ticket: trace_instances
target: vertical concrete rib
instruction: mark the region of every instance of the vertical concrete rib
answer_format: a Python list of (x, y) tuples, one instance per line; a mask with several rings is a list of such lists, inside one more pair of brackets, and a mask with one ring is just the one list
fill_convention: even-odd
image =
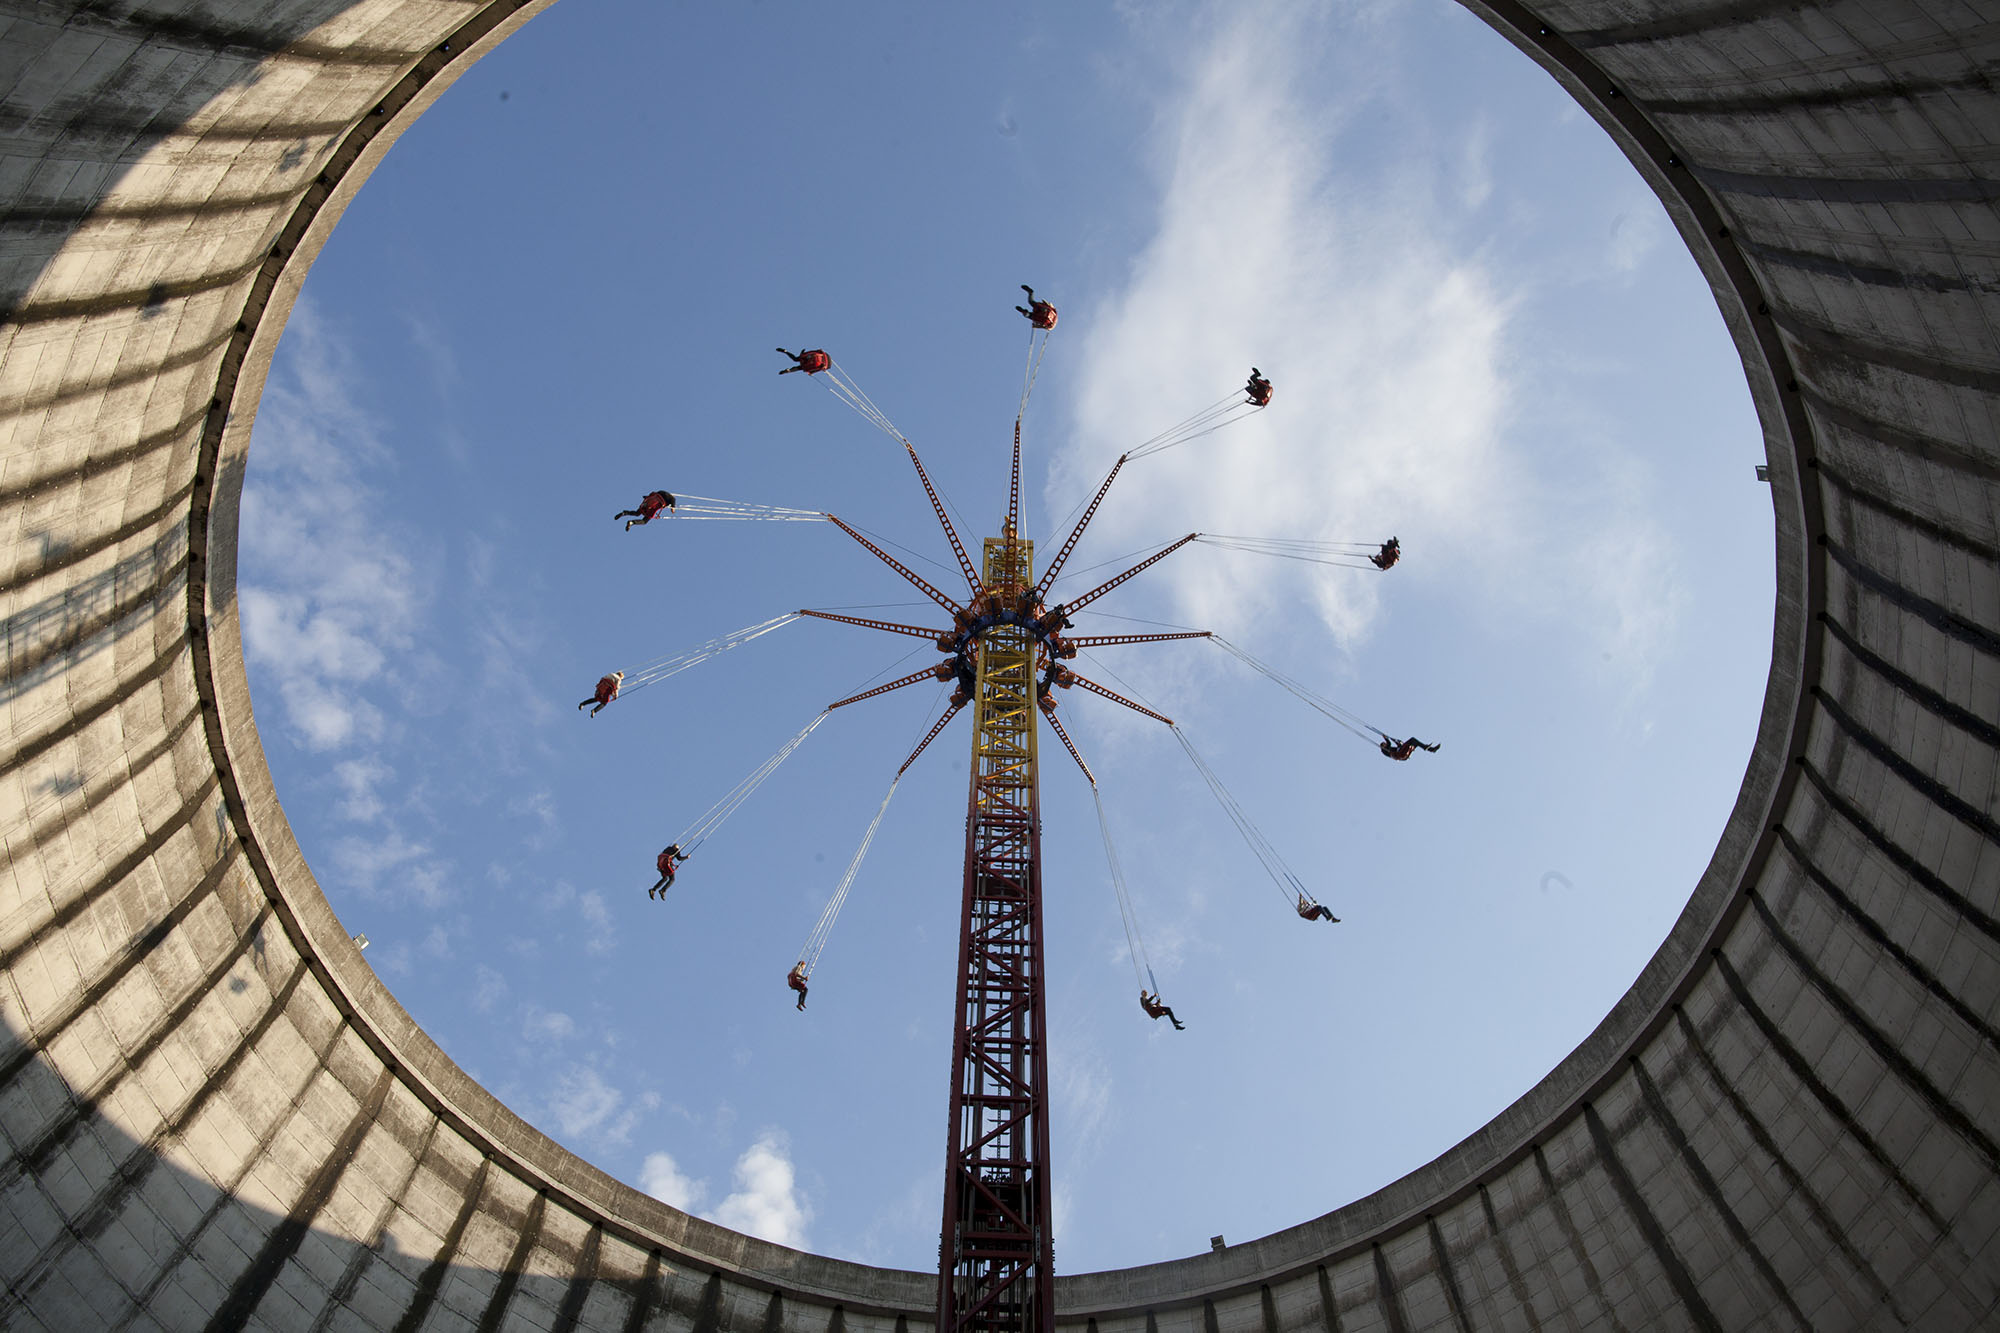
[(1531, 1295), (1524, 1281), (1519, 1267), (1509, 1249), (1508, 1236), (1502, 1229), (1487, 1185), (1480, 1181), (1477, 1191), (1490, 1242), (1515, 1300), (1532, 1333), (1541, 1333), (1541, 1324)]
[(1910, 1322), (1898, 1307), (1894, 1297), (1873, 1264), (1861, 1254), (1847, 1232), (1828, 1212), (1826, 1204), (1807, 1180), (1779, 1148), (1768, 1129), (1718, 1067), (1704, 1039), (1684, 1011), (1677, 1005), (1673, 1011), (1678, 1031), (1712, 1086), (1718, 1090), (1765, 1157), (1774, 1165), (1785, 1188), (1786, 1198), (1805, 1208), (1825, 1240), (1837, 1250), (1849, 1268), (1869, 1286), (1875, 1300), (1889, 1309), (1891, 1315), (1903, 1327)]
[(1957, 796), (1933, 775), (1922, 770), (1854, 718), (1831, 694), (1815, 684), (1811, 692), (1823, 711), (1862, 749), (1941, 810), (1955, 818), (1990, 843), (2000, 847), (2000, 822), (1973, 804)]
[[(722, 1274), (715, 1271), (708, 1277), (692, 1322), (691, 1333), (720, 1333), (720, 1311), (722, 1295)], [(829, 1314), (827, 1333), (842, 1333), (844, 1322), (841, 1309), (836, 1304)]]
[(225, 1333), (245, 1327), (286, 1264), (290, 1262), (345, 1171), (351, 1165), (366, 1134), (376, 1120), (394, 1080), (392, 1071), (382, 1068), (366, 1098), (361, 1102), (338, 1142), (311, 1179), (285, 1219), (274, 1231), (210, 1318), (204, 1333)]
[[(246, 1208), (239, 1198), (246, 1180), (267, 1158), (273, 1142), (290, 1118), (286, 1113), (272, 1114), (258, 1136), (252, 1151), (246, 1155), (225, 1186), (204, 1211), (199, 1221), (177, 1243), (170, 1259), (158, 1267), (155, 1274), (116, 1326), (120, 1331), (144, 1315), (161, 1290), (193, 1253), (195, 1247), (226, 1210)], [(319, 1050), (312, 1068), (300, 1085), (304, 1090), (325, 1073), (328, 1055), (346, 1030), (341, 1027), (333, 1033), (326, 1046)], [(252, 1049), (247, 1042), (238, 1046), (239, 1053)], [(290, 1113), (299, 1114), (295, 1106)]]
[(1848, 502), (1871, 510), (1889, 520), (1899, 528), (1917, 532), (1988, 562), (2000, 562), (2000, 547), (1950, 527), (1864, 485), (1845, 471), (1822, 459), (1816, 471), (1820, 479), (1834, 487)]
[(1826, 806), (1837, 814), (1890, 864), (1994, 943), (2000, 944), (2000, 922), (1969, 900), (1899, 845), (1875, 824), (1851, 801), (1835, 788), (1831, 781), (1810, 761), (1801, 758), (1800, 770)]
[(341, 1311), (369, 1266), (379, 1261), (384, 1236), (382, 1226), (409, 1191), (442, 1126), (440, 1121), (433, 1119), (428, 1122), (421, 1139), (411, 1153), (408, 1169), (403, 1172), (397, 1188), (388, 1192), (377, 1220), (376, 1241), (365, 1247), (357, 1247), (330, 1293), (328, 1302), (312, 1326), (312, 1333), (322, 1333)]
[[(1337, 1305), (1327, 1269), (1323, 1263), (1315, 1266), (1316, 1279), (1320, 1301), (1322, 1333), (1343, 1333)], [(1157, 1326), (1149, 1313), (1147, 1333), (1157, 1333)]]
[(1379, 1308), (1391, 1333), (1409, 1333), (1408, 1325), (1394, 1278), (1379, 1242), (1370, 1245), (1376, 1280)]
[[(784, 1300), (782, 1292), (773, 1291), (770, 1296), (760, 1328), (760, 1333), (783, 1333), (784, 1319)], [(904, 1317), (898, 1316), (898, 1325), (905, 1325)]]
[(1708, 1333), (1722, 1333), (1722, 1327), (1678, 1255), (1672, 1248), (1657, 1219), (1621, 1161), (1600, 1117), (1592, 1104), (1586, 1102), (1581, 1110), (1592, 1141), (1597, 1151), (1597, 1161), (1609, 1177), (1627, 1212), (1667, 1276), (1691, 1322)]
[(471, 1220), (480, 1209), (492, 1163), (490, 1158), (483, 1158), (468, 1183), (463, 1201), (433, 1260), (424, 1268), (410, 1302), (394, 1327), (393, 1333), (416, 1333), (428, 1315), (447, 1276)]
[(549, 1199), (545, 1191), (538, 1191), (530, 1205), (519, 1231), (514, 1247), (477, 1325), (479, 1333), (498, 1333), (507, 1312), (508, 1307), (528, 1259), (539, 1243)]
[(1847, 1030), (1867, 1045), (1890, 1072), (1925, 1103), (1932, 1114), (1984, 1158), (1989, 1171), (2000, 1175), (2000, 1147), (1867, 1017), (1809, 958), (1782, 928), (1758, 893), (1748, 897), (1767, 933), (1801, 978), (1843, 1021)]
[(1911, 676), (1860, 642), (1846, 626), (1829, 614), (1821, 613), (1820, 623), (1856, 662), (1928, 711), (1947, 727), (1964, 733), (1993, 748), (2000, 749), (2000, 725), (1955, 703), (1933, 688)]
[[(559, 1307), (552, 1333), (568, 1333), (577, 1328), (584, 1305), (597, 1278), (603, 1233), (603, 1227), (600, 1221), (591, 1226), (576, 1266), (576, 1270), (569, 1280), (563, 1301)], [(776, 1329), (767, 1329), (764, 1333), (776, 1333)]]
[[(1893, 940), (1877, 921), (1861, 909), (1831, 878), (1816, 866), (1790, 830), (1781, 826), (1778, 830), (1779, 841), (1802, 874), (1824, 900), (1837, 909), (1839, 915), (1893, 961), (1930, 996), (1944, 1005), (1963, 1025), (2000, 1055), (2000, 1033), (1987, 1020), (1940, 980), (1932, 970)], [(1753, 896), (1753, 904), (1771, 929), (1779, 930), (1761, 896)]]
[(659, 1305), (662, 1261), (659, 1251), (654, 1250), (648, 1253), (647, 1263), (632, 1295), (622, 1333), (643, 1333), (646, 1324)]
[(1952, 1229), (1935, 1205), (1908, 1179), (1880, 1143), (1855, 1117), (1853, 1111), (1823, 1080), (1753, 998), (1727, 957), (1718, 950), (1713, 957), (1717, 974), (1723, 978), (1741, 1012), (1748, 1016), (1771, 1050), (1846, 1135), (1866, 1153), (1888, 1181), (1917, 1209), (1941, 1236)]
[(1697, 1153), (1642, 1062), (1635, 1055), (1628, 1064), (1637, 1081), (1645, 1107), (1671, 1143), (1688, 1172), (1738, 1248), (1749, 1257), (1761, 1280), (1792, 1317), (1796, 1327), (1807, 1333), (1813, 1333), (1812, 1326), (1773, 1267), (1769, 1259), (1725, 1197), (1715, 1177)]
[(1542, 1186), (1569, 1249), (1584, 1276), (1591, 1297), (1619, 1333), (1628, 1333), (1614, 1304), (1607, 1299), (1598, 1270), (1582, 1237), (1562, 1191), (1553, 1174), (1542, 1146), (1538, 1143), (1532, 1147), (1531, 1154)]
[(1989, 656), (2000, 656), (2000, 636), (1990, 629), (1913, 590), (1873, 569), (1844, 547), (1830, 539), (1822, 539), (1821, 545), (1847, 575), (1867, 590), (1942, 633)]
[(1467, 1306), (1458, 1284), (1444, 1240), (1433, 1216), (1426, 1213), (1424, 1220), (1435, 1261), (1437, 1265), (1448, 1301), (1450, 1311), (1461, 1333), (1474, 1333)]

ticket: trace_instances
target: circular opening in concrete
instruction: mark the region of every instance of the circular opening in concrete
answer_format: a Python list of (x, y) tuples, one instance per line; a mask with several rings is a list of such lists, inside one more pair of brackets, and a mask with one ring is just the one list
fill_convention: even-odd
[(1269, 414), (1133, 467), (1075, 558), (1082, 581), (1183, 531), (1404, 542), (1405, 562), (1385, 577), (1196, 545), (1104, 605), (1122, 616), (1214, 629), (1375, 724), (1445, 745), (1398, 765), (1205, 644), (1120, 649), (1081, 669), (1172, 714), (1340, 926), (1298, 922), (1166, 736), (1094, 699), (1064, 706), (1097, 771), (1159, 986), (1189, 1027), (1175, 1034), (1141, 1016), (1087, 791), (1054, 745), (1043, 751), (1059, 1267), (1070, 1272), (1180, 1255), (1324, 1213), (1429, 1160), (1523, 1093), (1596, 1025), (1663, 938), (1702, 869), (1740, 781), (1769, 659), (1771, 518), (1757, 425), (1711, 295), (1643, 182), (1559, 88), (1465, 12), (1441, 4), (1387, 17), (914, 21), (875, 31), (819, 17), (630, 14), (628, 39), (606, 43), (600, 16), (559, 6), (469, 73), (383, 162), (317, 264), (263, 400), (245, 500), (240, 604), (266, 750), (302, 847), (369, 960), (444, 1049), (526, 1118), (614, 1174), (731, 1226), (846, 1258), (923, 1269), (934, 1252), (967, 738), (948, 732), (897, 796), (801, 1016), (782, 980), (932, 704), (928, 687), (836, 715), (685, 869), (664, 906), (644, 898), (654, 853), (831, 700), (935, 659), (853, 629), (797, 624), (585, 719), (571, 707), (596, 678), (806, 605), (926, 622), (911, 590), (825, 524), (670, 524), (626, 532), (609, 517), (652, 487), (851, 515), (929, 578), (949, 557), (899, 449), (799, 375), (776, 380), (772, 343), (827, 345), (914, 441), (972, 540), (996, 532), (1026, 329), (1009, 308), (1026, 280), (1064, 310), (1026, 417), (1028, 531), (1044, 544), (1118, 453), (1226, 393), (1254, 362), (1280, 384)]

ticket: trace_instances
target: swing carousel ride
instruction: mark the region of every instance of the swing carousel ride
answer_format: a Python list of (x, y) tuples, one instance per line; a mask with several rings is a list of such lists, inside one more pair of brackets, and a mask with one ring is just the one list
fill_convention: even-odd
[(806, 617), (932, 642), (942, 658), (932, 665), (830, 704), (683, 832), (659, 857), (662, 897), (680, 863), (705, 842), (833, 712), (926, 681), (954, 686), (948, 704), (904, 761), (786, 979), (802, 1010), (813, 971), (903, 776), (961, 712), (972, 711), (972, 732), (938, 1297), (938, 1333), (1040, 1333), (1054, 1328), (1037, 718), (1059, 740), (1090, 785), (1145, 1014), (1181, 1025), (1158, 994), (1094, 774), (1059, 716), (1058, 696), (1078, 688), (1167, 726), (1290, 908), (1305, 920), (1339, 920), (1308, 891), (1172, 719), (1082, 674), (1069, 664), (1096, 649), (1205, 638), (1392, 759), (1406, 759), (1422, 742), (1396, 739), (1212, 632), (1165, 627), (1157, 633), (1077, 633), (1073, 617), (1192, 542), (1274, 557), (1385, 571), (1401, 557), (1398, 542), (1326, 542), (1190, 533), (1161, 543), (1136, 563), (1077, 596), (1052, 602), (1051, 590), (1124, 467), (1222, 430), (1269, 406), (1274, 385), (1254, 368), (1247, 384), (1120, 456), (1038, 576), (1035, 545), (1021, 527), (1021, 425), (1058, 313), (1027, 288), (1029, 340), (1004, 519), (973, 560), (913, 444), (824, 349), (781, 352), (795, 363), (783, 371), (816, 380), (907, 452), (966, 586), (946, 592), (912, 570), (855, 527), (830, 513), (655, 492), (634, 513), (676, 521), (823, 521), (835, 525), (937, 606), (943, 623), (916, 625), (802, 608), (679, 653), (605, 676), (592, 700), (598, 708)]

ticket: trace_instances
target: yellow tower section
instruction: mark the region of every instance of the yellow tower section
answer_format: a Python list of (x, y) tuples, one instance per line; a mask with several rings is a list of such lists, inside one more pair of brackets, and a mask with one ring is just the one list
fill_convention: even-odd
[[(978, 800), (1012, 804), (1016, 793), (1035, 788), (1037, 741), (1035, 683), (1036, 639), (1022, 627), (1002, 624), (987, 631), (981, 641), (974, 709), (973, 769)], [(1016, 606), (1032, 585), (1033, 543), (1024, 538), (987, 538), (983, 545), (983, 585), (1006, 607)]]
[[(1022, 625), (989, 622), (979, 641), (953, 1069), (952, 1106), (941, 1249), (938, 1333), (1054, 1333), (1046, 1036), (1036, 753), (1036, 637)], [(983, 544), (983, 587), (973, 612), (979, 621), (1012, 611), (1018, 617), (1032, 596), (1032, 546), (1009, 529)]]

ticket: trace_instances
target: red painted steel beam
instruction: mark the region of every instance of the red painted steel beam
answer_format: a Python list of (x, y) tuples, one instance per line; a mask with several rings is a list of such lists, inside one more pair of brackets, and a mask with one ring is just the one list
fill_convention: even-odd
[(1035, 591), (1037, 601), (1045, 600), (1047, 591), (1053, 584), (1061, 569), (1101, 504), (1117, 475), (1127, 459), (1127, 455), (1121, 455), (1059, 551), (1047, 568)]
[(810, 609), (800, 609), (799, 615), (927, 639), (934, 641), (946, 631), (872, 619), (854, 617)]
[(914, 447), (908, 440), (904, 440), (906, 450), (915, 467), (938, 520), (958, 560), (971, 592), (976, 594), (982, 590), (982, 582), (949, 518), (933, 485)]
[(945, 609), (957, 618), (964, 609), (933, 586), (877, 546), (871, 541), (835, 515), (828, 514), (827, 518)]
[(1059, 738), (1083, 774), (1094, 788), (1096, 785), (1094, 776), (1058, 718), (1051, 712), (1045, 712), (1043, 716)]
[(1197, 631), (1193, 632), (1090, 636), (1077, 637), (1065, 636), (1063, 641), (1080, 649), (1086, 648), (1214, 637), (1212, 631)]
[(899, 769), (898, 778), (911, 767), (928, 746), (947, 726), (963, 708), (964, 704), (952, 704), (936, 722), (927, 734), (917, 745)]
[(1021, 418), (1017, 416), (1014, 429), (1012, 460), (1007, 527), (1007, 533), (1018, 534), (1020, 529), (1020, 470), (1021, 448)]
[(1094, 693), (1118, 703), (1134, 711), (1164, 723), (1170, 727), (1174, 725), (1172, 720), (1121, 695), (1077, 673), (1074, 677), (1075, 683)]
[(935, 668), (925, 668), (898, 680), (882, 685), (831, 704), (826, 707), (828, 711), (928, 680), (936, 681)]
[(1197, 538), (1200, 533), (1190, 533), (1134, 566), (1109, 580), (1077, 599), (1064, 603), (1067, 612), (1073, 614)]

